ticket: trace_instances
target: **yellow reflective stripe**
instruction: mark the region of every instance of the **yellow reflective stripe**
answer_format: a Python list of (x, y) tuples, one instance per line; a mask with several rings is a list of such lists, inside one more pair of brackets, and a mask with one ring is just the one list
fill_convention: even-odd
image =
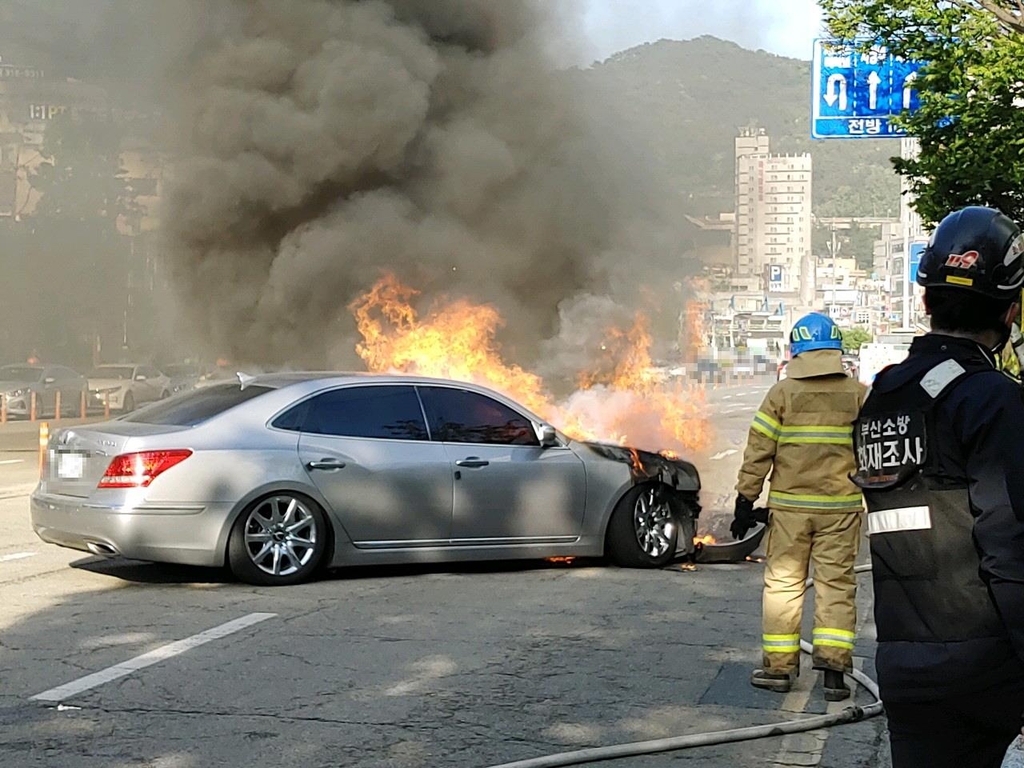
[(821, 628), (813, 630), (813, 636), (828, 635), (843, 639), (853, 640), (856, 636), (854, 632), (841, 629), (831, 628)]
[(800, 651), (800, 638), (799, 634), (782, 635), (766, 635), (763, 635), (763, 651), (771, 653), (792, 653)]
[(853, 426), (819, 425), (799, 425), (797, 426), (784, 426), (780, 428), (780, 434), (779, 443), (800, 444), (827, 444), (852, 445)]
[(757, 431), (774, 440), (778, 440), (782, 427), (777, 421), (763, 412), (759, 411), (755, 415), (752, 428)]
[(814, 437), (806, 436), (788, 436), (784, 435), (778, 438), (779, 444), (830, 444), (852, 446), (853, 442), (852, 436), (818, 436)]
[(850, 650), (854, 650), (855, 633), (851, 631), (834, 628), (821, 628), (813, 630), (813, 644), (816, 646), (822, 646), (835, 647)]
[(769, 505), (774, 504), (778, 506), (819, 509), (846, 509), (861, 503), (863, 497), (859, 494), (840, 496), (828, 496), (793, 494), (776, 491), (771, 491), (769, 495)]
[(851, 435), (853, 434), (853, 426), (807, 425), (796, 425), (794, 426), (783, 426), (779, 428), (783, 434), (788, 433), (803, 433), (816, 434), (821, 433), (834, 434), (832, 433)]
[(820, 638), (815, 638), (813, 644), (816, 646), (822, 646), (835, 647), (847, 650), (854, 650), (854, 643), (847, 641), (843, 641)]
[(778, 434), (772, 431), (757, 421), (752, 424), (752, 429), (775, 441), (778, 441)]

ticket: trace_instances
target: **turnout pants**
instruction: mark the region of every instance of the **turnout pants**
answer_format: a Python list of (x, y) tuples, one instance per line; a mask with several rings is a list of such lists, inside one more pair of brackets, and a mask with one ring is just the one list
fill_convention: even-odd
[(893, 768), (999, 768), (1010, 745), (1020, 733), (1024, 706), (1024, 680), (1012, 679), (992, 689), (948, 699), (918, 702), (886, 702), (885, 707), (888, 721)]
[(815, 669), (851, 671), (856, 625), (856, 585), (854, 567), (859, 547), (863, 513), (784, 510), (773, 508), (767, 538), (767, 554), (763, 600), (763, 668), (770, 673), (794, 673), (799, 665), (801, 619), (810, 562), (814, 567), (815, 611), (813, 637)]

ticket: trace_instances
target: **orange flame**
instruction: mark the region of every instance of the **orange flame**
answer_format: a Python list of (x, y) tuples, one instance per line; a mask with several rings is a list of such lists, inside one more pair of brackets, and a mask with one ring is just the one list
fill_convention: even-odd
[(709, 545), (713, 545), (717, 543), (717, 538), (710, 534), (706, 534), (706, 535), (694, 537), (694, 545), (698, 546)]
[(410, 302), (420, 293), (389, 274), (381, 278), (372, 289), (349, 305), (363, 339), (356, 349), (370, 372), (393, 372), (469, 381), (501, 392), (559, 427), (572, 438), (638, 445), (674, 458), (679, 450), (692, 451), (702, 449), (709, 437), (702, 389), (666, 382), (656, 375), (650, 352), (652, 341), (646, 318), (638, 314), (631, 329), (608, 329), (603, 359), (591, 370), (579, 372), (580, 389), (565, 401), (557, 404), (547, 390), (541, 377), (503, 359), (495, 336), (504, 323), (495, 307), (462, 299), (435, 303), (422, 318)]

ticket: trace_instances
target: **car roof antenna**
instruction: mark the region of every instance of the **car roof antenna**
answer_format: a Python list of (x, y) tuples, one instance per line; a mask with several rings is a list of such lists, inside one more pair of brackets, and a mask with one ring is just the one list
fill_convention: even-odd
[(249, 375), (243, 372), (237, 372), (236, 375), (239, 381), (241, 391), (245, 389), (256, 380), (256, 376)]

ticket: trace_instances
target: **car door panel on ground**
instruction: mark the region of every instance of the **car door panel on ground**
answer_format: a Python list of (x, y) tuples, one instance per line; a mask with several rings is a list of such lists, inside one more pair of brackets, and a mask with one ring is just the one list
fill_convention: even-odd
[(530, 540), (577, 539), (581, 532), (586, 500), (586, 471), (583, 461), (565, 446), (541, 448), (533, 423), (526, 417), (504, 404), (478, 393), (448, 387), (418, 386), (433, 438), (441, 441), (451, 462), (454, 478), (454, 498), (451, 536), (455, 544), (505, 543)]
[(446, 545), (450, 539), (453, 502), (453, 473), (444, 445), (430, 441), (417, 394), (412, 386), (392, 385), (347, 386), (325, 392), (298, 406), (302, 413), (285, 415), (277, 421), (289, 429), (288, 419), (302, 423), (298, 454), (310, 477), (356, 546), (382, 547)]

